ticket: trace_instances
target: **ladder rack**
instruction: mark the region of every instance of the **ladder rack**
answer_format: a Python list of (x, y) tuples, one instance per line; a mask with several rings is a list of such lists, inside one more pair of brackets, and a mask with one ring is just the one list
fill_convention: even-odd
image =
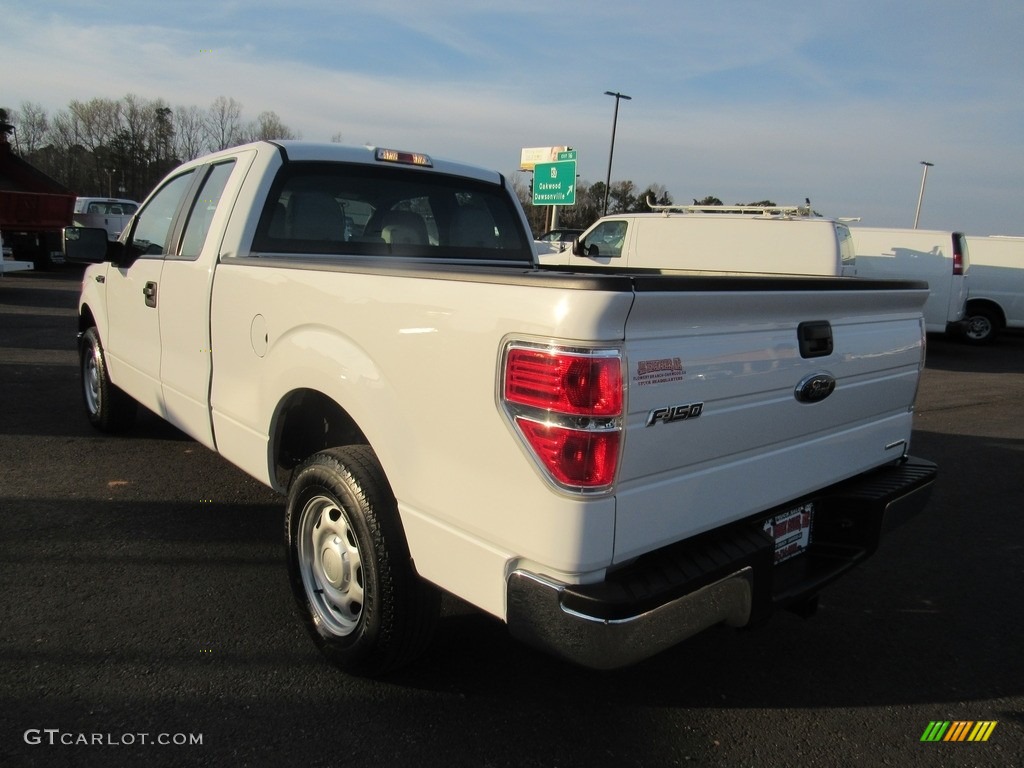
[(759, 214), (765, 217), (780, 217), (784, 218), (797, 217), (809, 217), (813, 214), (809, 205), (801, 206), (780, 206), (776, 205), (768, 206), (744, 205), (679, 205), (675, 204), (661, 205), (655, 204), (652, 197), (648, 196), (646, 200), (647, 204), (652, 211), (667, 213), (675, 211), (683, 213), (724, 213)]

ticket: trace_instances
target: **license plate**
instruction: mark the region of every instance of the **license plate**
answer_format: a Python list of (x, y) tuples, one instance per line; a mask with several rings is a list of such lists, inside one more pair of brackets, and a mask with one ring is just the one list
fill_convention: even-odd
[(813, 503), (809, 502), (767, 519), (763, 525), (763, 529), (773, 540), (775, 544), (775, 565), (780, 563), (804, 552), (810, 543), (814, 508)]

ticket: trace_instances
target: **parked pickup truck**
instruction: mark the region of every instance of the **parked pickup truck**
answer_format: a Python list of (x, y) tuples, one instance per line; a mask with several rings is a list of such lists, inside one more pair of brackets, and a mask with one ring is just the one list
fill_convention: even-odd
[(108, 246), (101, 230), (68, 243), (94, 262), (84, 273), (79, 311), (81, 369), (87, 417), (102, 431), (126, 428), (138, 402), (284, 495), (289, 575), (301, 616), (324, 654), (349, 672), (375, 676), (415, 659), (429, 640), (443, 589), (503, 620), (515, 637), (584, 665), (609, 669), (639, 661), (713, 625), (746, 626), (785, 606), (810, 613), (820, 589), (875, 551), (884, 533), (923, 508), (936, 467), (909, 454), (914, 402), (925, 354), (921, 307), (928, 291), (925, 283), (769, 276), (697, 277), (647, 270), (542, 268), (537, 263), (526, 218), (508, 181), (499, 174), (403, 151), (265, 141), (214, 154), (179, 167), (151, 193), (119, 241)]

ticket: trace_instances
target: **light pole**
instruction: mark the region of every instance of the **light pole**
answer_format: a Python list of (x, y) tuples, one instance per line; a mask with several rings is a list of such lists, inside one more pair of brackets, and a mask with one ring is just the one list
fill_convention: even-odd
[(606, 185), (603, 209), (603, 215), (607, 215), (610, 185), (610, 180), (612, 163), (614, 148), (618, 109), (620, 99), (631, 100), (630, 96), (617, 92), (606, 91), (604, 94), (615, 97), (615, 107), (613, 119), (613, 124), (607, 174), (606, 179)]
[(928, 170), (929, 167), (933, 167), (934, 163), (924, 161), (919, 162), (923, 167), (922, 179), (914, 222), (914, 229), (918, 228), (919, 219), (920, 215)]

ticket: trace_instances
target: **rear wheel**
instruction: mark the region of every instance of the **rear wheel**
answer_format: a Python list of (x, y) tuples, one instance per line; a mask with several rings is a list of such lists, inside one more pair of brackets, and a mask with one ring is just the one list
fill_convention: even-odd
[(968, 309), (965, 336), (970, 343), (979, 345), (991, 342), (996, 336), (999, 326), (999, 321), (995, 312), (987, 307), (981, 307), (976, 309)]
[(373, 451), (368, 446), (354, 445), (326, 450), (311, 457), (299, 468), (290, 487), (286, 515), (286, 536), (290, 582), (302, 619), (318, 647), (334, 663), (349, 673), (368, 676), (380, 675), (411, 662), (426, 648), (440, 611), (440, 591), (419, 578), (413, 568), (394, 496)]
[(109, 377), (103, 348), (95, 327), (89, 327), (82, 336), (80, 346), (80, 363), (83, 397), (87, 415), (94, 427), (103, 431), (114, 432), (126, 429), (133, 423), (137, 409), (135, 401), (112, 383)]

